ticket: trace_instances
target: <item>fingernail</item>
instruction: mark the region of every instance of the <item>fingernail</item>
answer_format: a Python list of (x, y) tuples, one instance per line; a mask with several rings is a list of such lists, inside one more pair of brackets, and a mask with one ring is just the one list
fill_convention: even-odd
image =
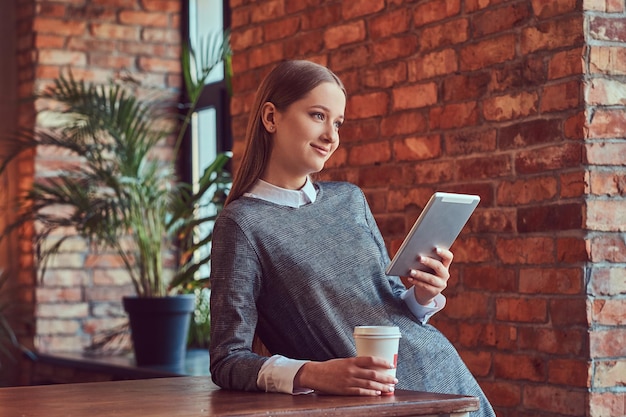
[(437, 254), (440, 254), (442, 251), (442, 249), (438, 247), (435, 248)]
[(393, 392), (395, 391), (395, 387), (391, 385), (388, 387), (388, 392)]
[(394, 384), (397, 384), (399, 382), (397, 378), (394, 379)]

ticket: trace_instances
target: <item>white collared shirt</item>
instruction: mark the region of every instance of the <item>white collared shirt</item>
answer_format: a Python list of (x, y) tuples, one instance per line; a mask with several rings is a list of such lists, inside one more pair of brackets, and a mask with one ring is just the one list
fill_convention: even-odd
[[(257, 386), (267, 392), (279, 392), (293, 394), (303, 394), (313, 392), (312, 390), (304, 388), (294, 387), (293, 381), (298, 371), (307, 361), (290, 359), (280, 355), (274, 355), (262, 365), (257, 378)], [(244, 193), (244, 196), (264, 200), (277, 204), (294, 208), (298, 208), (304, 205), (314, 203), (318, 192), (308, 176), (304, 185), (300, 190), (292, 190), (281, 188), (260, 179), (255, 183), (249, 192)], [(445, 306), (446, 297), (439, 293), (430, 306), (423, 306), (417, 301), (413, 289), (409, 288), (401, 296), (409, 309), (422, 324), (426, 324), (431, 317)]]

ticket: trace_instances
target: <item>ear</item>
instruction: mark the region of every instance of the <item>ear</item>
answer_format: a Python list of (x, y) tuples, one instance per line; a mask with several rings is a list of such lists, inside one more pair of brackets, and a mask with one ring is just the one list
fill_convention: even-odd
[(263, 104), (261, 111), (261, 120), (265, 128), (269, 133), (273, 133), (276, 127), (275, 124), (276, 108), (273, 103), (267, 102)]

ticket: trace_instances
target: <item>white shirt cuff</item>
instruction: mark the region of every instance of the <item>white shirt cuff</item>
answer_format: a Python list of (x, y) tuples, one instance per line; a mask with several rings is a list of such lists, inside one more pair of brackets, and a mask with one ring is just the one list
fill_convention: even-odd
[(422, 305), (416, 300), (413, 286), (404, 292), (401, 297), (409, 309), (420, 322), (424, 326), (433, 315), (445, 307), (446, 299), (443, 294), (439, 293), (427, 307)]
[(279, 355), (272, 355), (262, 366), (257, 377), (257, 386), (261, 389), (267, 392), (275, 392), (291, 394), (307, 394), (313, 392), (313, 390), (293, 386), (294, 379), (301, 366), (310, 361), (292, 359)]

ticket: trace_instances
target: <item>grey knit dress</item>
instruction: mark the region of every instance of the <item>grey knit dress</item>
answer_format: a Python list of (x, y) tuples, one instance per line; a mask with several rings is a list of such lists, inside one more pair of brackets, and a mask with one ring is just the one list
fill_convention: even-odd
[(356, 351), (352, 335), (353, 327), (360, 325), (386, 325), (399, 326), (401, 334), (397, 372), (397, 389), (404, 389), (478, 396), (481, 400), (481, 410), (475, 416), (495, 416), (485, 396), (449, 341), (433, 326), (420, 324), (399, 297), (405, 288), (399, 278), (386, 276), (384, 271), (389, 259), (382, 237), (361, 190), (352, 184), (337, 182), (317, 182), (318, 194), (315, 202), (296, 209), (253, 198), (242, 197), (229, 204), (221, 213), (215, 224), (211, 260), (211, 374), (215, 383), (224, 388), (257, 391), (256, 377), (266, 358), (255, 354), (251, 350), (255, 329), (270, 352), (291, 358), (321, 361), (354, 356)]

